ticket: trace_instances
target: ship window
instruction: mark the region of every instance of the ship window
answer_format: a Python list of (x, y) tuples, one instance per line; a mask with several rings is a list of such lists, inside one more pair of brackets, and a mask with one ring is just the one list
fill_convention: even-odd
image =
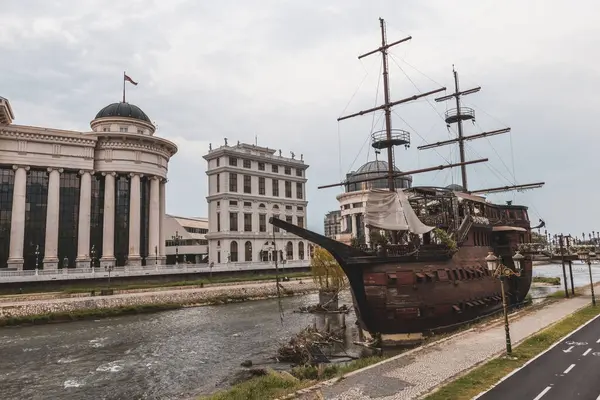
[(427, 272), (426, 271), (425, 275), (427, 278), (427, 282), (433, 282), (435, 279), (435, 275), (433, 273)]
[(448, 275), (446, 270), (439, 270), (437, 271), (436, 271), (438, 279), (438, 280), (443, 281), (448, 281), (449, 279)]
[(452, 270), (452, 272), (454, 276), (454, 280), (459, 280), (460, 278), (457, 270)]
[(466, 276), (465, 272), (462, 268), (458, 270), (458, 273), (461, 280), (467, 279)]
[(423, 283), (425, 278), (425, 276), (421, 273), (415, 273), (416, 277), (417, 284), (418, 283)]
[(388, 274), (388, 284), (392, 285), (396, 285), (397, 283), (397, 278), (396, 274)]
[(453, 305), (452, 308), (455, 312), (460, 313), (462, 312), (459, 306), (457, 305)]

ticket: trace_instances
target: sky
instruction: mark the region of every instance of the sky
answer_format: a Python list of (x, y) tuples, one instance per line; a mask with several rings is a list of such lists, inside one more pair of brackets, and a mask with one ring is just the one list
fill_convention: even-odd
[[(543, 189), (489, 195), (490, 200), (528, 205), (532, 224), (543, 218), (550, 233), (575, 233), (600, 231), (600, 186), (594, 183), (600, 168), (595, 156), (600, 152), (600, 136), (595, 133), (598, 109), (600, 25), (596, 22), (600, 4), (590, 0), (567, 1), (551, 0), (462, 0), (459, 4), (445, 0), (304, 0), (199, 1), (195, 0), (131, 0), (107, 4), (102, 1), (3, 0), (0, 18), (0, 95), (11, 100), (17, 124), (89, 131), (89, 122), (104, 105), (121, 100), (123, 70), (140, 85), (128, 87), (127, 101), (142, 108), (158, 126), (156, 134), (177, 143), (180, 151), (170, 160), (166, 212), (184, 216), (207, 216), (207, 184), (205, 154), (210, 143), (217, 147), (226, 136), (230, 142), (253, 142), (289, 153), (303, 154), (307, 169), (308, 228), (322, 232), (324, 213), (338, 208), (339, 189), (316, 189), (320, 185), (339, 182), (344, 175), (376, 157), (368, 141), (372, 132), (384, 129), (382, 111), (337, 123), (338, 117), (383, 103), (380, 53), (358, 60), (358, 56), (380, 46), (379, 17), (385, 18), (389, 43), (410, 35), (413, 39), (391, 48), (389, 60), (390, 93), (392, 101), (447, 86), (447, 91), (393, 108), (392, 127), (411, 132), (411, 147), (395, 149), (396, 165), (404, 171), (458, 161), (457, 145), (419, 151), (416, 146), (456, 137), (455, 128), (448, 130), (442, 116), (453, 104), (433, 99), (453, 91), (453, 64), (459, 74), (461, 89), (482, 86), (482, 91), (463, 98), (463, 106), (474, 108), (477, 120), (465, 124), (465, 135), (511, 127), (510, 133), (467, 143), (467, 159), (489, 158), (489, 162), (468, 167), (469, 190), (545, 181)], [(415, 175), (413, 184), (443, 186), (460, 182), (459, 168)]]

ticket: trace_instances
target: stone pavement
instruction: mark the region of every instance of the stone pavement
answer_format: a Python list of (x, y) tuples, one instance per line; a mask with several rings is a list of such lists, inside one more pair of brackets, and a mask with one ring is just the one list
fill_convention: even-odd
[[(500, 322), (472, 329), (455, 335), (447, 339), (409, 351), (364, 369), (348, 374), (342, 379), (334, 379), (320, 384), (305, 393), (297, 395), (295, 399), (308, 400), (318, 399), (347, 400), (399, 400), (416, 399), (430, 392), (435, 388), (495, 356), (501, 354), (505, 349), (505, 340), (504, 325)], [(590, 296), (585, 296), (562, 300), (521, 316), (515, 316), (510, 325), (510, 329), (513, 346), (542, 329), (591, 303)]]

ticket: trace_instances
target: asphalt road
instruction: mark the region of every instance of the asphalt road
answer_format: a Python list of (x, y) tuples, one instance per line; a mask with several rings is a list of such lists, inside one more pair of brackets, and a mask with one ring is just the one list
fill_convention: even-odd
[(575, 331), (559, 344), (522, 368), (489, 391), (481, 396), (477, 400), (504, 400), (508, 399), (529, 400), (570, 400), (574, 399), (589, 400), (600, 400), (600, 318), (597, 318), (580, 330)]

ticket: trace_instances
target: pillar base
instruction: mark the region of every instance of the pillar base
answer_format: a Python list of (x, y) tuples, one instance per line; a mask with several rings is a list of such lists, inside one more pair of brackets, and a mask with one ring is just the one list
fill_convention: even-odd
[(59, 265), (59, 261), (58, 258), (49, 258), (43, 260), (43, 269), (46, 270), (57, 270)]
[(20, 271), (22, 271), (24, 266), (24, 259), (22, 258), (18, 258), (10, 259), (10, 257), (7, 261), (7, 267), (10, 269), (16, 269)]
[(100, 267), (101, 269), (112, 268), (110, 267), (114, 268), (116, 265), (116, 259), (113, 257), (105, 257), (107, 258), (102, 257), (100, 260)]
[(76, 268), (91, 268), (91, 259), (89, 258), (83, 258), (79, 259), (76, 259), (75, 264), (76, 264)]
[(153, 256), (149, 256), (147, 257), (146, 258), (146, 266), (148, 267), (160, 265), (162, 264), (161, 261), (160, 257)]
[(142, 264), (142, 260), (141, 256), (128, 256), (127, 263), (126, 261), (126, 266), (131, 267), (140, 267)]

